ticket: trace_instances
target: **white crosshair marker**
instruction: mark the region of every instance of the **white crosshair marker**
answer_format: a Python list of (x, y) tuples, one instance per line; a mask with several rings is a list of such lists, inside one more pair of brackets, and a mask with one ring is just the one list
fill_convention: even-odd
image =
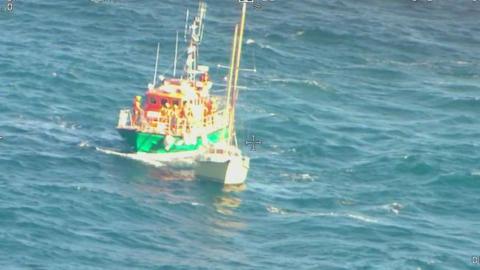
[(250, 146), (250, 150), (252, 151), (256, 151), (256, 146), (262, 144), (262, 141), (255, 138), (255, 135), (252, 135), (250, 140), (247, 139), (245, 143), (248, 147), (248, 145)]

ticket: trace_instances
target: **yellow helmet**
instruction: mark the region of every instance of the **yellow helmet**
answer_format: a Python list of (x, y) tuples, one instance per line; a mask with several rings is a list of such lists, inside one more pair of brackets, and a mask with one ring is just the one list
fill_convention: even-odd
[(141, 101), (142, 97), (141, 96), (137, 96), (135, 97), (136, 101)]

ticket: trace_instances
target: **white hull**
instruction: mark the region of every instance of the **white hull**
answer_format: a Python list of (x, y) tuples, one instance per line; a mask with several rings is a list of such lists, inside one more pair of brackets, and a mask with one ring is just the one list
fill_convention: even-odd
[(200, 178), (203, 178), (217, 182), (227, 185), (236, 185), (244, 183), (246, 179), (248, 173), (249, 167), (249, 157), (236, 156), (216, 155), (213, 156), (209, 155), (202, 159), (197, 161), (197, 165), (195, 168), (195, 175)]

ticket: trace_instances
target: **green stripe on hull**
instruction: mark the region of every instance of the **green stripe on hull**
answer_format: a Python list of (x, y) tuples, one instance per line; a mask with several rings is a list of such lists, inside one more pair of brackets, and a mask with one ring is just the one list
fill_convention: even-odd
[[(174, 136), (175, 142), (169, 150), (170, 151), (166, 151), (164, 145), (164, 140), (165, 136), (160, 134), (147, 133), (141, 132), (131, 129), (118, 129), (119, 133), (136, 152), (157, 153), (170, 153), (186, 151), (192, 151), (196, 150), (201, 146), (205, 144), (202, 138), (198, 137), (195, 144), (191, 144), (187, 145), (183, 143), (183, 138), (179, 136)], [(227, 132), (225, 128), (211, 133), (207, 135), (207, 139), (209, 143), (216, 143), (221, 141), (227, 138)]]

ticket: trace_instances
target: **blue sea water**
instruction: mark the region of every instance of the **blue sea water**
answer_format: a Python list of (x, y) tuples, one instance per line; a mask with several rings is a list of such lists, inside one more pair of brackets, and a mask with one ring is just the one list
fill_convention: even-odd
[[(471, 257), (480, 255), (480, 39), (480, 3), (467, 0), (450, 1), (366, 0), (362, 1), (318, 0), (262, 2), (262, 8), (249, 8), (243, 68), (257, 67), (258, 73), (242, 73), (238, 118), (238, 129), (241, 142), (253, 134), (264, 142), (255, 152), (242, 148), (252, 159), (246, 187), (233, 189), (194, 179), (188, 166), (167, 166), (110, 154), (99, 149), (125, 150), (126, 146), (115, 130), (119, 108), (129, 107), (133, 96), (143, 92), (152, 79), (157, 41), (161, 44), (160, 68), (168, 73), (172, 63), (176, 30), (183, 31), (185, 9), (196, 10), (196, 1), (66, 0), (34, 1), (14, 1), (14, 13), (0, 11), (0, 137), (0, 213), (0, 269), (414, 269), (478, 269)], [(210, 1), (200, 59), (212, 67), (213, 78), (220, 83), (226, 72), (214, 66), (227, 63), (234, 23), (238, 20), (239, 7), (234, 0)]]

